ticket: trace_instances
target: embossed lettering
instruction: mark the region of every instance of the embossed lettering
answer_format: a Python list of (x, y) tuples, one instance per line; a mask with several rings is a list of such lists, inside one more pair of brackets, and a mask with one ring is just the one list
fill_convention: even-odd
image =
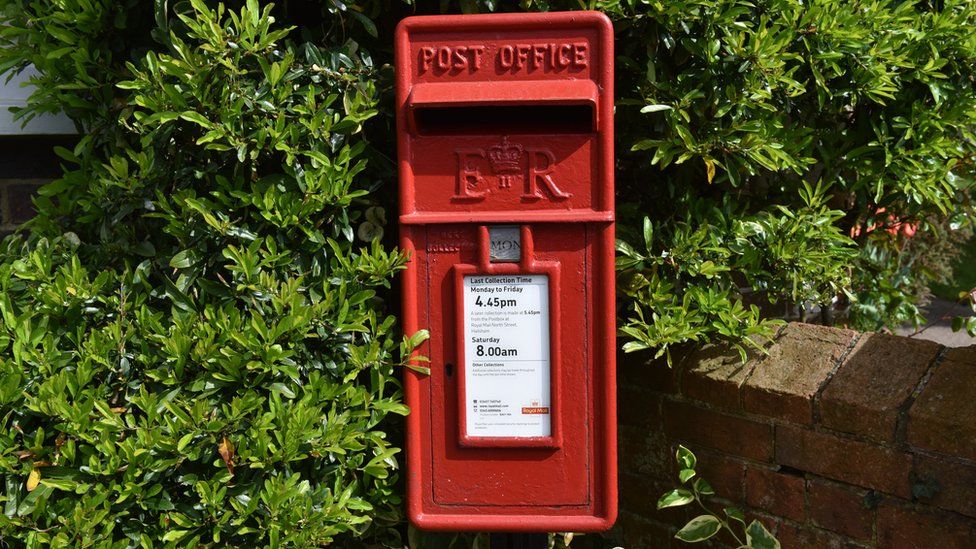
[(458, 46), (454, 51), (454, 60), (453, 67), (460, 69), (466, 68), (468, 65), (468, 58), (466, 54), (468, 50), (468, 48), (464, 46)]
[(516, 67), (521, 68), (525, 66), (529, 56), (529, 53), (532, 49), (530, 45), (520, 44), (516, 46)]
[(501, 48), (498, 55), (499, 63), (501, 67), (507, 69), (511, 68), (514, 62), (514, 50), (512, 46), (505, 45)]
[(471, 250), (476, 248), (478, 244), (470, 238), (467, 238), (465, 233), (461, 231), (450, 229), (444, 229), (440, 230), (432, 230), (427, 246), (428, 253), (455, 253), (464, 250)]
[(559, 68), (564, 68), (568, 67), (571, 61), (570, 52), (571, 54), (573, 47), (569, 44), (561, 44), (559, 47), (559, 52), (556, 63)]
[(437, 54), (437, 64), (438, 68), (442, 70), (446, 70), (450, 68), (451, 53), (451, 49), (446, 47), (442, 48), (439, 48)]
[(554, 201), (565, 200), (572, 197), (572, 193), (563, 191), (557, 184), (552, 175), (556, 167), (556, 157), (548, 148), (529, 148), (517, 143), (510, 142), (508, 136), (503, 136), (498, 143), (486, 148), (462, 148), (455, 150), (457, 165), (457, 174), (454, 194), (451, 200), (462, 201), (480, 201), (490, 194), (509, 191), (512, 187), (522, 188), (522, 201), (534, 201), (547, 198)]
[[(555, 157), (551, 152), (545, 149), (526, 149), (529, 160), (529, 175), (526, 179), (522, 199), (535, 200), (545, 197), (540, 191), (539, 185), (545, 186), (548, 192), (554, 200), (562, 200), (570, 198), (572, 194), (561, 191), (552, 179), (551, 174), (555, 167)], [(538, 160), (545, 159), (544, 165)]]
[[(493, 54), (497, 69), (517, 72), (580, 70), (587, 68), (589, 63), (589, 48), (587, 42), (572, 43), (507, 44), (495, 46)], [(461, 71), (475, 72), (482, 68), (489, 48), (483, 45), (444, 45), (435, 47), (427, 46), (418, 49), (418, 66), (420, 74), (434, 69), (438, 74), (453, 75)]]
[(479, 158), (485, 159), (485, 152), (481, 149), (456, 149), (458, 169), (455, 194), (453, 198), (457, 200), (480, 200), (484, 198), (484, 179), (476, 163), (468, 161)]
[(470, 46), (469, 51), (473, 53), (472, 57), (474, 69), (477, 70), (481, 68), (482, 56), (485, 50), (485, 46)]
[(433, 60), (436, 52), (435, 48), (429, 47), (420, 48), (420, 62), (421, 72), (424, 72), (430, 69)]
[(532, 64), (534, 69), (539, 69), (543, 67), (546, 59), (546, 54), (548, 51), (548, 45), (534, 45), (532, 51), (533, 52), (532, 59)]
[(578, 43), (573, 45), (574, 52), (573, 63), (574, 66), (580, 68), (585, 68), (587, 65), (587, 43)]
[(481, 68), (485, 46), (460, 46), (423, 47), (419, 49), (419, 72), (423, 73), (435, 68), (440, 72), (468, 70), (477, 70)]

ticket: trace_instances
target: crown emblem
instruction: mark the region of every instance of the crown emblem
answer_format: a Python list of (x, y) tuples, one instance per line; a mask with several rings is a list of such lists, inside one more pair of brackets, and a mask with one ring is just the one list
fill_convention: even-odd
[(488, 148), (487, 155), (493, 171), (496, 175), (511, 174), (516, 174), (520, 173), (520, 162), (524, 148), (521, 145), (508, 143), (508, 136), (503, 136), (501, 142), (497, 145)]

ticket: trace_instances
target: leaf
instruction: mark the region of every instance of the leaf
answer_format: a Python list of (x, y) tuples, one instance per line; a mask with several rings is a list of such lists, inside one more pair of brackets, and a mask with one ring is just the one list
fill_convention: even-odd
[(294, 399), (296, 395), (288, 386), (281, 382), (276, 382), (271, 384), (270, 388), (273, 393), (279, 394), (283, 396), (288, 399)]
[(235, 449), (234, 445), (229, 441), (227, 437), (223, 437), (218, 449), (221, 458), (224, 462), (228, 471), (232, 476), (234, 473), (234, 467), (233, 460)]
[(695, 476), (696, 472), (694, 469), (682, 469), (679, 473), (679, 479), (681, 483), (686, 483), (690, 479)]
[[(42, 478), (39, 484), (64, 491), (74, 491), (79, 486), (78, 482), (68, 479)], [(86, 483), (83, 488), (88, 486)]]
[(710, 496), (715, 494), (715, 493), (711, 485), (703, 478), (700, 477), (695, 480), (694, 485), (694, 489), (697, 494), (705, 496)]
[(653, 242), (653, 225), (649, 217), (645, 216), (643, 220), (643, 237), (645, 242), (645, 246), (650, 250)]
[(678, 445), (676, 452), (676, 460), (681, 467), (685, 469), (695, 469), (697, 462), (695, 455), (687, 448), (682, 445)]
[(26, 482), (26, 488), (29, 493), (36, 489), (40, 482), (41, 477), (41, 473), (39, 469), (35, 468), (31, 470), (31, 471)]
[(199, 260), (196, 251), (192, 249), (188, 249), (180, 252), (173, 256), (169, 262), (169, 266), (175, 268), (187, 268), (193, 265)]
[(747, 545), (752, 549), (780, 549), (780, 543), (766, 528), (760, 521), (754, 520), (746, 529), (746, 535)]
[(181, 437), (177, 444), (177, 451), (182, 453), (195, 436), (195, 433), (187, 433)]
[(720, 531), (721, 527), (721, 523), (719, 519), (712, 515), (701, 515), (691, 520), (680, 530), (676, 533), (675, 538), (689, 543), (700, 542), (709, 539)]
[(666, 508), (682, 506), (692, 502), (695, 500), (694, 494), (689, 490), (681, 488), (676, 488), (662, 495), (657, 502), (657, 509), (662, 509)]
[(195, 111), (187, 111), (180, 114), (180, 118), (188, 121), (193, 122), (205, 128), (211, 128), (212, 126), (211, 122), (207, 118), (201, 114)]
[(650, 113), (664, 111), (674, 109), (671, 106), (662, 104), (651, 104), (644, 107), (639, 111), (642, 113)]
[(366, 16), (358, 12), (353, 9), (348, 12), (349, 13), (362, 24), (369, 35), (375, 38), (378, 36), (377, 28), (374, 22)]
[(430, 338), (430, 334), (428, 330), (424, 329), (420, 329), (410, 336), (409, 341), (411, 349), (414, 349), (419, 346)]
[(724, 512), (730, 519), (738, 521), (744, 525), (745, 523), (745, 517), (743, 513), (740, 509), (733, 507), (728, 507), (724, 509)]
[(714, 178), (716, 172), (715, 163), (713, 159), (707, 158), (703, 158), (706, 168), (706, 174), (708, 183), (711, 184)]
[(170, 530), (163, 536), (162, 540), (165, 542), (177, 541), (181, 540), (188, 535), (192, 531), (188, 530)]

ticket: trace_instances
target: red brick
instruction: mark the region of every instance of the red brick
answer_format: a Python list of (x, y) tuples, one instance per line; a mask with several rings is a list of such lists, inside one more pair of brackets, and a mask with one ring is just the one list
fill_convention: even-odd
[(624, 547), (638, 547), (666, 549), (673, 546), (672, 542), (674, 531), (667, 525), (648, 520), (644, 517), (627, 512), (621, 512), (617, 522), (623, 538)]
[(976, 364), (976, 345), (971, 345), (967, 347), (949, 348), (944, 359), (950, 361), (967, 363), (972, 364)]
[(847, 351), (857, 334), (853, 331), (812, 325), (793, 323), (785, 328), (769, 350), (769, 355), (761, 360), (743, 386), (742, 391), (744, 408), (753, 413), (798, 423), (811, 424), (813, 420), (813, 400), (822, 385)]
[(717, 406), (734, 410), (741, 410), (740, 387), (756, 366), (758, 357), (755, 353), (743, 364), (739, 352), (733, 348), (725, 345), (706, 345), (689, 356), (684, 363), (685, 367), (681, 374), (681, 387), (682, 393), (692, 398)]
[(707, 480), (715, 491), (717, 496), (739, 503), (744, 500), (743, 483), (745, 467), (745, 462), (722, 454), (699, 449), (695, 453), (698, 459), (697, 471), (699, 476)]
[(659, 498), (665, 493), (674, 488), (677, 481), (669, 479), (663, 479), (627, 472), (621, 472), (618, 483), (620, 508), (634, 514), (649, 518), (660, 518), (656, 505)]
[(947, 512), (934, 512), (919, 506), (912, 507), (892, 502), (885, 502), (879, 507), (877, 533), (878, 547), (889, 549), (916, 549), (920, 548), (947, 549), (971, 549), (976, 546), (976, 529), (973, 522), (961, 520)]
[(837, 430), (857, 434), (883, 442), (893, 441), (899, 414), (899, 408), (907, 401), (941, 348), (937, 343), (877, 333), (864, 335), (843, 364), (828, 383), (819, 400), (821, 424)]
[[(629, 385), (654, 391), (666, 393), (677, 393), (676, 371), (668, 366), (663, 358), (655, 359), (647, 353), (625, 353), (621, 351), (617, 353), (617, 376), (619, 385)], [(680, 359), (685, 351), (672, 351), (676, 361)]]
[(966, 463), (928, 456), (915, 455), (915, 480), (917, 488), (915, 492), (917, 500), (940, 508), (954, 511), (967, 516), (976, 518), (976, 464)]
[(802, 522), (805, 518), (804, 509), (804, 493), (805, 481), (801, 476), (785, 474), (769, 469), (757, 467), (747, 467), (745, 483), (746, 499), (749, 506), (777, 516), (783, 517)]
[(935, 368), (933, 373), (910, 410), (907, 435), (909, 444), (976, 461), (976, 424), (973, 420), (976, 415), (976, 400), (973, 389), (976, 385), (976, 359), (969, 360), (975, 354), (966, 349), (947, 353), (945, 360)]
[(618, 457), (619, 467), (621, 471), (653, 476), (660, 479), (671, 480), (674, 475), (674, 460), (670, 445), (662, 430), (658, 429), (651, 430), (633, 426), (621, 425), (618, 429)]
[(744, 418), (711, 411), (690, 404), (678, 402), (664, 402), (665, 429), (669, 437), (676, 441), (683, 442), (693, 450), (699, 446), (720, 450), (726, 453), (759, 461), (769, 461), (773, 454), (772, 426), (756, 422)]
[(662, 430), (661, 408), (662, 395), (644, 388), (631, 385), (618, 385), (617, 392), (617, 421), (620, 426), (633, 426), (648, 430)]
[(859, 540), (867, 540), (872, 536), (874, 512), (869, 506), (866, 499), (869, 494), (865, 491), (818, 479), (811, 479), (807, 485), (807, 494), (808, 504), (807, 513), (813, 523), (825, 529)]
[(790, 426), (781, 425), (776, 427), (776, 459), (778, 463), (829, 478), (860, 486), (898, 495), (906, 498), (910, 497), (910, 481), (911, 459), (909, 455), (893, 450), (828, 434)]
[(858, 546), (851, 541), (833, 533), (808, 526), (803, 526), (790, 523), (784, 521), (779, 527), (775, 534), (782, 547), (786, 549), (846, 549)]

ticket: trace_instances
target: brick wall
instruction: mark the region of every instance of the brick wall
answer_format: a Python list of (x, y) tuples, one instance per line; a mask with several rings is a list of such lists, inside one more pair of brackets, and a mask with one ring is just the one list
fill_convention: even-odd
[(684, 546), (671, 536), (694, 513), (684, 508), (656, 511), (657, 496), (674, 486), (673, 446), (681, 442), (698, 454), (701, 475), (709, 480), (724, 503), (736, 504), (776, 533), (785, 548), (976, 548), (976, 347), (948, 349), (927, 341), (801, 324), (789, 324), (768, 344), (768, 356), (754, 356), (744, 365), (735, 351), (712, 345), (688, 354), (672, 371), (660, 363), (643, 364), (632, 355), (619, 357), (619, 421), (621, 512), (617, 530), (628, 549)]
[(0, 140), (0, 238), (10, 233), (19, 225), (32, 217), (34, 210), (31, 199), (39, 186), (61, 175), (60, 160), (53, 152), (53, 146), (73, 147), (78, 137), (68, 136), (2, 136)]

